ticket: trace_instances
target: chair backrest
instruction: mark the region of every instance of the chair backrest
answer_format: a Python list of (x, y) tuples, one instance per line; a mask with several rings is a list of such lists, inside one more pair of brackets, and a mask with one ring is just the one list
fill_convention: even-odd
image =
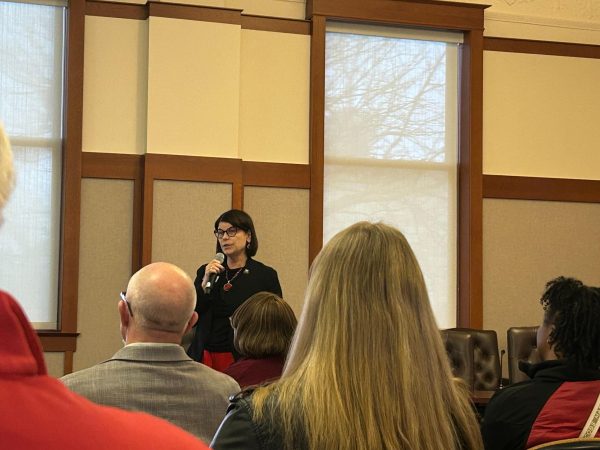
[(471, 391), (474, 384), (474, 356), (473, 341), (471, 336), (467, 331), (449, 330), (440, 330), (452, 370), (454, 376), (463, 379)]
[(512, 327), (507, 330), (507, 343), (508, 363), (509, 383), (515, 383), (529, 379), (528, 375), (521, 371), (518, 366), (520, 361), (525, 361), (531, 363), (536, 363), (541, 361), (537, 348), (537, 339), (536, 337), (538, 326), (532, 326), (530, 327)]
[(473, 390), (496, 390), (499, 385), (501, 377), (500, 362), (497, 335), (495, 330), (483, 330), (467, 328), (455, 328), (451, 330), (468, 332), (471, 336), (473, 342), (474, 356), (474, 379)]
[(534, 447), (532, 447), (528, 450), (585, 450), (600, 449), (600, 438), (571, 438), (573, 439), (568, 439), (544, 443)]

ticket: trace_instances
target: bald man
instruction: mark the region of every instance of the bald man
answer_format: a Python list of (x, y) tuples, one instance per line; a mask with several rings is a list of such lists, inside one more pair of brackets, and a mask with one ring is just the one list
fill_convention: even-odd
[(110, 359), (90, 368), (65, 376), (61, 380), (72, 390), (97, 403), (132, 410), (146, 412), (170, 421), (207, 442), (211, 440), (226, 412), (229, 396), (238, 392), (240, 387), (232, 378), (190, 359), (180, 345), (184, 334), (194, 326), (198, 318), (195, 310), (196, 294), (193, 282), (183, 270), (171, 264), (159, 262), (146, 266), (133, 275), (118, 306), (121, 334), (126, 345)]

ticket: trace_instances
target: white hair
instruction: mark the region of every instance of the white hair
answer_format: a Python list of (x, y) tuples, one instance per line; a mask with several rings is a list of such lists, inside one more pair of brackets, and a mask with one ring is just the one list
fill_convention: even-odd
[(11, 146), (7, 136), (1, 123), (0, 124), (0, 223), (2, 219), (2, 210), (7, 202), (13, 187), (14, 181), (13, 162)]

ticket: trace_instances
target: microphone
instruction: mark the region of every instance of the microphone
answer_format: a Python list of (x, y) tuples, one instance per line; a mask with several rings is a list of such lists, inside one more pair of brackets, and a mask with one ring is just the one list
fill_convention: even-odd
[(244, 269), (243, 273), (244, 275), (248, 275), (250, 273), (249, 269), (245, 268), (247, 269)]
[[(205, 286), (204, 289), (205, 294), (209, 294), (219, 278), (219, 273), (211, 273)], [(223, 264), (225, 257), (223, 253), (220, 252), (215, 255), (214, 259), (218, 261), (221, 264)]]

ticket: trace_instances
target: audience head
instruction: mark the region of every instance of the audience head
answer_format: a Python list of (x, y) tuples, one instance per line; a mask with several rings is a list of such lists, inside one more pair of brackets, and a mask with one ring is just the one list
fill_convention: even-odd
[(559, 277), (546, 283), (546, 288), (541, 298), (540, 302), (544, 310), (544, 316), (542, 324), (538, 329), (537, 344), (542, 359), (566, 359), (580, 367), (598, 369), (600, 365), (600, 288), (585, 286), (581, 281), (573, 278)]
[(11, 146), (1, 123), (0, 124), (0, 225), (2, 222), (2, 211), (7, 201), (12, 190), (14, 181), (13, 162)]
[(248, 299), (235, 311), (231, 318), (231, 324), (234, 330), (234, 346), (241, 355), (251, 358), (258, 359), (273, 356), (286, 357), (297, 322), (296, 318), (292, 309), (285, 301), (275, 294), (267, 292), (259, 292)]
[[(481, 448), (481, 439), (465, 386), (453, 379), (448, 360), (430, 304), (423, 276), (415, 255), (403, 234), (395, 228), (379, 223), (359, 222), (340, 232), (327, 243), (312, 264), (303, 310), (281, 380), (273, 385), (257, 391), (254, 395), (258, 421), (269, 408), (265, 407), (269, 392), (275, 392), (286, 443), (291, 448), (298, 444), (294, 436), (298, 429), (304, 430), (309, 448), (336, 448), (350, 439), (356, 448), (460, 448)], [(435, 434), (428, 430), (432, 423), (436, 424)]]
[[(258, 240), (252, 219), (249, 214), (241, 210), (233, 209), (220, 215), (216, 220), (214, 225), (214, 229), (217, 230), (221, 222), (226, 222), (247, 233), (250, 240), (246, 247), (246, 257), (252, 257), (256, 255), (258, 248)], [(218, 239), (217, 240), (216, 249), (217, 253), (223, 252)]]
[(165, 342), (180, 343), (184, 334), (196, 324), (198, 314), (194, 311), (196, 302), (196, 293), (192, 280), (183, 270), (172, 264), (160, 262), (147, 265), (134, 274), (129, 281), (124, 300), (118, 305), (121, 319), (121, 333), (126, 343), (139, 342)]

